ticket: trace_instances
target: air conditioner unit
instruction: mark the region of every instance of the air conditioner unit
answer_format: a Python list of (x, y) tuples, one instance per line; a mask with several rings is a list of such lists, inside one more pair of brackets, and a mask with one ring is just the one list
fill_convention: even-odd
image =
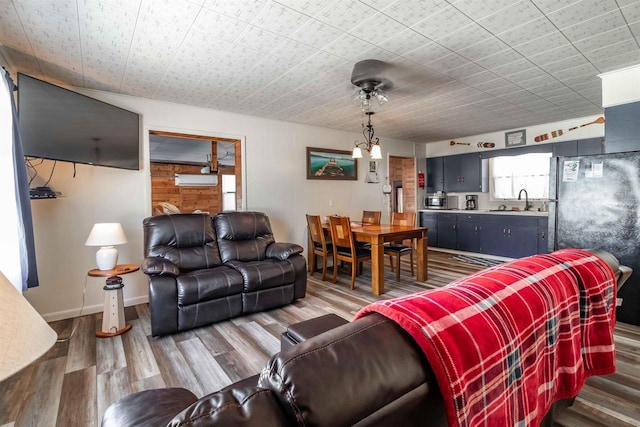
[(218, 186), (218, 175), (212, 174), (175, 174), (175, 185), (180, 186)]

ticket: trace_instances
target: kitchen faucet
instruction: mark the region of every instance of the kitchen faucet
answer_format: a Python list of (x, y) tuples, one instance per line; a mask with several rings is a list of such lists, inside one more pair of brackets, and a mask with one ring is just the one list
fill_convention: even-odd
[(528, 211), (531, 206), (530, 207), (528, 200), (528, 195), (527, 191), (523, 188), (524, 189), (521, 189), (518, 196), (518, 200), (521, 200), (522, 191), (523, 192), (525, 193), (525, 206), (524, 210)]

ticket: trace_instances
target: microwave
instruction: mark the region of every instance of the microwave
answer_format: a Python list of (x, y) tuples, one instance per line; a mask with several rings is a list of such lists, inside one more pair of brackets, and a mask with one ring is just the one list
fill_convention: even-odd
[(458, 196), (447, 196), (446, 194), (442, 194), (434, 193), (436, 194), (429, 195), (424, 198), (424, 205), (426, 209), (458, 209)]

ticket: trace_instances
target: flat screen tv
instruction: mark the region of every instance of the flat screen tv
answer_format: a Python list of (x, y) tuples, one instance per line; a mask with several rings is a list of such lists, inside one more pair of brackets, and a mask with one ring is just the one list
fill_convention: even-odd
[(139, 170), (140, 118), (138, 114), (43, 81), (23, 74), (18, 74), (18, 102), (19, 124), (24, 152), (25, 156), (134, 170)]

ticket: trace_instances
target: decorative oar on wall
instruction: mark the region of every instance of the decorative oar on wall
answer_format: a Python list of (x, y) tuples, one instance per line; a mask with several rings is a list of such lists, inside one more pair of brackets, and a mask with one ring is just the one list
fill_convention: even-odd
[[(491, 142), (478, 142), (476, 147), (483, 148), (493, 148), (495, 147), (495, 143)], [(462, 142), (457, 142), (452, 140), (451, 142), (450, 140), (450, 146), (459, 145), (463, 145), (470, 146), (471, 144), (472, 143)]]
[[(547, 133), (540, 135), (536, 136), (534, 139), (535, 142), (540, 142), (560, 136), (564, 134), (563, 130), (557, 130), (550, 132), (551, 136)], [(582, 125), (573, 127), (568, 129), (567, 132), (583, 127), (594, 124), (601, 124), (605, 123), (605, 117), (598, 117), (597, 119), (591, 122), (583, 124)]]

